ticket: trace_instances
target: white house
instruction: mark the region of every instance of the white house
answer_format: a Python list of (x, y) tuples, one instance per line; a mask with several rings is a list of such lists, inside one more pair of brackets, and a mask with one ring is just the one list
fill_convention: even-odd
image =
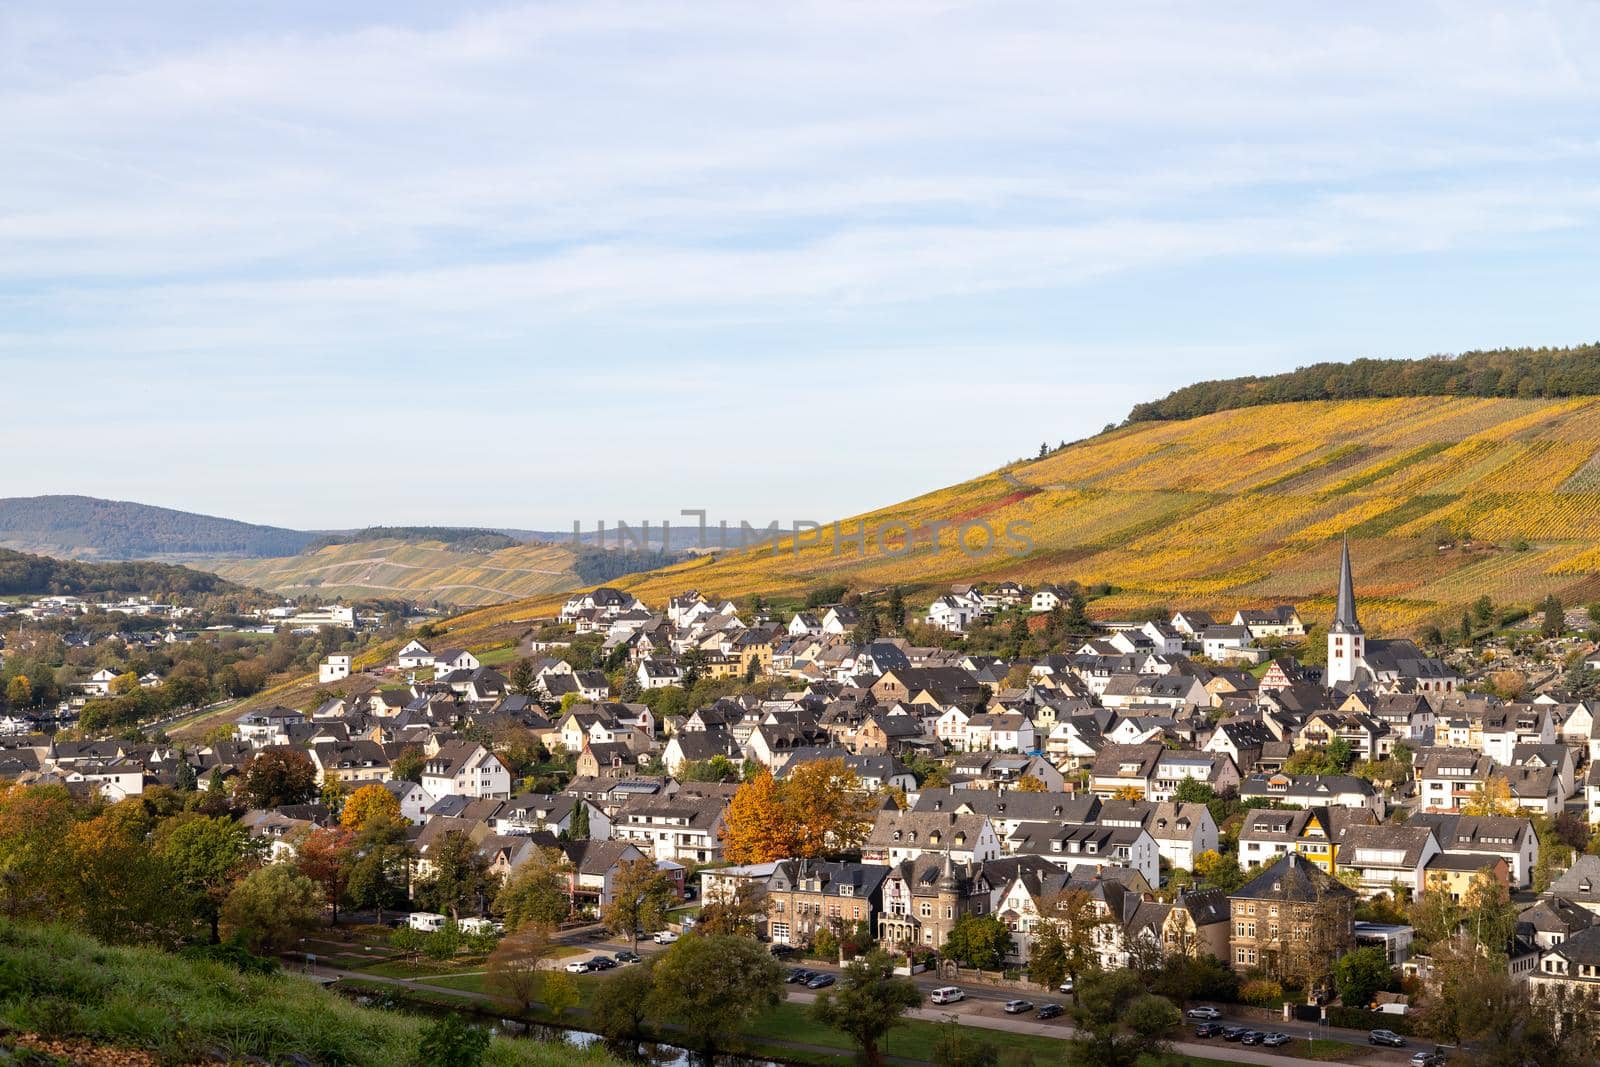
[(404, 670), (420, 669), (434, 665), (434, 657), (432, 652), (418, 640), (411, 640), (396, 654), (396, 664), (399, 669)]
[(351, 656), (344, 654), (333, 654), (326, 657), (319, 665), (319, 684), (326, 684), (348, 678), (351, 672)]
[(455, 795), (483, 798), (509, 799), (511, 788), (510, 772), (497, 756), (479, 743), (458, 739), (444, 745), (424, 763), (421, 785), (424, 790), (437, 798)]

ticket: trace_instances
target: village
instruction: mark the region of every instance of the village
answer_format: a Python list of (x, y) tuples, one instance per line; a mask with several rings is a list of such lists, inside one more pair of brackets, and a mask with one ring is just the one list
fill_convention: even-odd
[[(1548, 692), (1512, 701), (1485, 691), (1411, 641), (1366, 636), (1346, 544), (1324, 655), (1308, 656), (1308, 624), (1291, 605), (1096, 626), (1041, 657), (1006, 658), (914, 644), (883, 629), (874, 606), (827, 602), (781, 618), (691, 591), (657, 608), (608, 586), (575, 596), (514, 649), (480, 656), (437, 637), (409, 639), (383, 663), (358, 671), (348, 651), (322, 656), (315, 707), (254, 707), (198, 743), (22, 733), (0, 739), (0, 772), (19, 785), (60, 785), (90, 800), (113, 803), (173, 789), (230, 798), (267, 860), (295, 865), (305, 842), (374, 803), (394, 814), (406, 887), (437, 886), (443, 867), (474, 872), (452, 890), (350, 892), (347, 908), (396, 914), (408, 931), (507, 930), (506, 888), (532, 869), (560, 871), (562, 929), (590, 928), (630, 946), (618, 956), (592, 950), (565, 966), (585, 973), (628, 961), (639, 936), (670, 943), (709, 908), (737, 908), (774, 955), (805, 955), (790, 980), (826, 989), (841, 963), (876, 945), (944, 1001), (1003, 1001), (1007, 1017), (1054, 1018), (1064, 997), (1084, 974), (1208, 961), (1222, 976), (1188, 992), (1198, 1036), (1278, 1046), (1289, 1037), (1261, 1017), (1308, 1021), (1400, 1045), (1411, 1008), (1462, 954), (1491, 959), (1518, 988), (1600, 996), (1600, 857), (1586, 851), (1600, 817), (1600, 741), (1593, 703)], [(924, 624), (954, 634), (1000, 615), (1058, 630), (1083, 607), (1076, 588), (1005, 583), (955, 589), (930, 603)], [(671, 903), (616, 924), (619, 892), (645, 878)], [(784, 831), (783, 797), (805, 806), (810, 833)], [(1257, 1017), (1212, 1021), (1224, 999)], [(259, 789), (268, 772), (291, 791)]]

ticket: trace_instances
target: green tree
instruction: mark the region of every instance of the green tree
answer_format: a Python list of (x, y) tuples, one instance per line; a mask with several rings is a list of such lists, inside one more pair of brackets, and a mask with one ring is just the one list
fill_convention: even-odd
[(1333, 975), (1336, 989), (1343, 1005), (1366, 1009), (1375, 993), (1390, 989), (1393, 983), (1393, 973), (1384, 950), (1378, 947), (1370, 946), (1348, 952), (1335, 963)]
[(894, 632), (901, 632), (905, 627), (906, 610), (903, 593), (899, 585), (894, 585), (890, 587), (887, 609), (887, 623), (890, 630)]
[(306, 931), (318, 924), (322, 917), (324, 902), (323, 892), (317, 884), (288, 864), (275, 863), (256, 869), (235, 885), (224, 903), (221, 914), (222, 921), (245, 946), (257, 954), (273, 955), (289, 947)]
[(529, 926), (511, 933), (499, 941), (486, 960), (485, 985), (489, 991), (522, 1012), (527, 1013), (538, 998), (540, 965), (552, 950), (547, 927)]
[(750, 1019), (776, 1006), (783, 997), (783, 970), (761, 943), (743, 938), (712, 935), (684, 937), (656, 960), (649, 1002), (654, 1014), (680, 1025), (692, 1048), (709, 1055), (715, 1052), (719, 1035), (736, 1032)]
[(428, 872), (414, 887), (413, 894), (420, 903), (434, 912), (446, 913), (458, 921), (463, 910), (473, 908), (487, 889), (487, 864), (474, 842), (463, 831), (449, 831), (436, 840), (426, 853)]
[(577, 1007), (581, 1000), (580, 992), (574, 978), (563, 970), (545, 970), (540, 972), (539, 998), (547, 1010), (558, 1019), (573, 1008)]
[(1472, 611), (1473, 617), (1479, 626), (1487, 627), (1494, 621), (1494, 606), (1491, 597), (1486, 594), (1479, 597), (1472, 605)]
[(1029, 955), (1028, 966), (1029, 980), (1052, 992), (1056, 991), (1068, 975), (1066, 947), (1061, 934), (1060, 924), (1053, 921), (1040, 921), (1036, 927), (1034, 941)]
[(553, 848), (538, 848), (525, 862), (509, 875), (495, 896), (495, 908), (502, 916), (507, 931), (515, 931), (525, 926), (555, 927), (571, 914), (570, 878), (573, 868), (560, 851)]
[(1097, 944), (1099, 930), (1108, 920), (1088, 890), (1069, 887), (1041, 902), (1039, 927), (1053, 927), (1053, 937), (1060, 943), (1060, 970), (1073, 980), (1073, 996), (1076, 1001), (1081, 978), (1099, 969), (1100, 959)]
[(1545, 638), (1560, 637), (1565, 631), (1564, 609), (1560, 599), (1553, 594), (1549, 594), (1541, 604), (1542, 618), (1541, 632)]
[(640, 933), (648, 934), (661, 929), (674, 901), (671, 885), (665, 875), (647, 858), (622, 862), (613, 880), (611, 898), (602, 911), (601, 920), (606, 929), (617, 937), (629, 937), (632, 948), (636, 950)]
[(942, 950), (944, 954), (965, 966), (983, 970), (999, 970), (1011, 945), (1012, 937), (1007, 925), (994, 916), (968, 915), (956, 920), (949, 933)]
[(879, 1045), (890, 1029), (900, 1023), (905, 1012), (921, 1004), (921, 993), (911, 979), (894, 975), (891, 957), (881, 949), (874, 949), (846, 966), (836, 989), (824, 991), (813, 1004), (809, 1013), (811, 1019), (820, 1025), (838, 1030), (850, 1036), (860, 1049), (863, 1062), (874, 1067), (883, 1061)]
[(535, 679), (533, 665), (530, 659), (524, 657), (516, 660), (509, 670), (508, 681), (513, 692), (526, 695), (532, 692)]
[(1073, 1062), (1088, 1067), (1134, 1067), (1144, 1056), (1156, 1057), (1167, 1053), (1169, 1040), (1181, 1024), (1181, 1016), (1171, 1002), (1162, 997), (1146, 992), (1138, 977), (1132, 971), (1122, 970), (1093, 975), (1085, 981), (1072, 1013), (1078, 1034), (1070, 1043)]
[(235, 788), (241, 802), (256, 808), (272, 808), (284, 805), (308, 803), (317, 796), (316, 769), (308, 756), (298, 750), (285, 747), (261, 749), (249, 758), (242, 769)]
[(420, 749), (414, 746), (403, 749), (391, 762), (391, 777), (396, 780), (420, 783), (422, 771), (425, 760)]
[(347, 894), (355, 907), (375, 910), (381, 926), (384, 911), (402, 907), (408, 896), (409, 870), (411, 850), (403, 823), (380, 817), (366, 823), (352, 845), (353, 856), (347, 877)]
[(492, 1038), (487, 1030), (467, 1023), (459, 1014), (452, 1013), (423, 1028), (418, 1049), (418, 1061), (431, 1067), (481, 1067)]
[(648, 965), (635, 965), (626, 968), (598, 986), (591, 1003), (589, 1022), (600, 1035), (615, 1044), (636, 1045), (644, 1036), (653, 984), (653, 968)]
[(585, 841), (589, 839), (591, 832), (587, 801), (579, 800), (574, 803), (574, 809), (568, 832), (569, 839), (575, 841)]
[(1189, 803), (1210, 804), (1213, 800), (1217, 799), (1215, 791), (1208, 783), (1196, 778), (1185, 777), (1179, 781), (1173, 792), (1173, 799), (1180, 803)]
[(241, 825), (223, 817), (194, 817), (165, 828), (158, 847), (174, 874), (194, 915), (208, 926), (211, 943), (218, 943), (221, 909), (235, 883), (259, 863), (260, 849)]

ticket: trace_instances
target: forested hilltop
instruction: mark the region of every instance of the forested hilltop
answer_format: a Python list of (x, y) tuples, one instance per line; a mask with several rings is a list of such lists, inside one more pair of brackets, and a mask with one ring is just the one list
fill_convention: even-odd
[(450, 546), (454, 550), (464, 552), (488, 552), (515, 547), (523, 543), (521, 539), (494, 530), (462, 527), (416, 526), (373, 526), (358, 531), (323, 535), (310, 542), (303, 551), (312, 552), (325, 547), (381, 540), (394, 540), (406, 542), (436, 542)]
[(157, 595), (244, 592), (241, 587), (216, 575), (175, 565), (147, 562), (89, 563), (71, 560), (63, 560), (0, 549), (0, 595), (82, 595), (102, 593)]
[(1570, 348), (1524, 348), (1469, 352), (1453, 356), (1441, 355), (1418, 359), (1360, 359), (1350, 362), (1323, 362), (1272, 376), (1253, 376), (1201, 382), (1180, 388), (1160, 399), (1135, 405), (1127, 419), (1129, 423), (1186, 419), (1222, 411), (1284, 402), (1435, 396), (1532, 399), (1600, 395), (1600, 343)]
[(316, 535), (300, 531), (260, 525), (136, 503), (72, 495), (51, 495), (0, 499), (0, 546), (57, 556), (94, 556), (113, 559), (135, 559), (166, 555), (256, 557), (285, 556), (300, 552)]

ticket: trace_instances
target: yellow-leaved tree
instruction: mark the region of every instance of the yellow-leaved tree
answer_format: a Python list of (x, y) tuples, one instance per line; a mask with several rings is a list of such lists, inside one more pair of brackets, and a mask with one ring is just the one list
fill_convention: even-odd
[(795, 767), (780, 784), (767, 769), (740, 787), (729, 804), (722, 833), (725, 858), (734, 863), (758, 863), (787, 858), (811, 858), (859, 848), (870, 830), (876, 806), (874, 798), (864, 790), (857, 775), (839, 758), (811, 761)]
[(346, 829), (359, 831), (376, 817), (384, 817), (391, 821), (398, 821), (401, 817), (400, 805), (396, 796), (381, 784), (374, 783), (359, 788), (346, 799), (340, 815), (340, 823)]

